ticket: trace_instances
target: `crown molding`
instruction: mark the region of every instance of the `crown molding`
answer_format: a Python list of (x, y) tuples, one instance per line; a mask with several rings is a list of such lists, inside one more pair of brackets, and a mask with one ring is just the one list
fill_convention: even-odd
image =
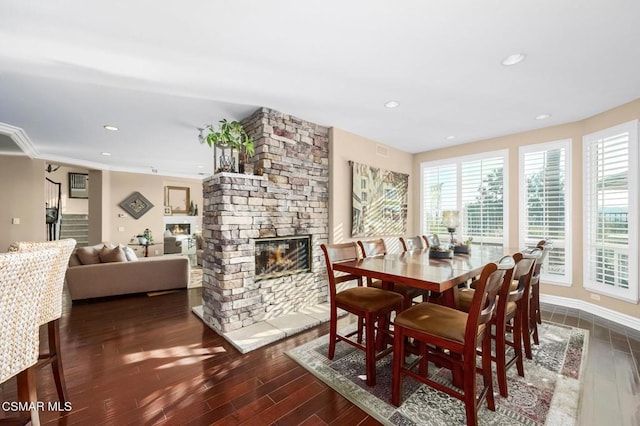
[(0, 122), (0, 133), (10, 137), (16, 144), (29, 158), (33, 159), (38, 157), (39, 153), (24, 130), (21, 128), (4, 123)]

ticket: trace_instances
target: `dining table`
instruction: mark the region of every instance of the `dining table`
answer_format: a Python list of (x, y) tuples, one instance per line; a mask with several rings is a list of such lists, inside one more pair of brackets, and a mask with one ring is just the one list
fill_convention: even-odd
[[(454, 288), (480, 275), (485, 265), (492, 262), (498, 262), (502, 256), (516, 252), (502, 246), (480, 246), (473, 247), (469, 254), (455, 254), (448, 258), (434, 258), (429, 249), (420, 249), (399, 253), (394, 253), (378, 256), (372, 256), (356, 260), (341, 262), (333, 264), (334, 270), (369, 278), (381, 280), (383, 288), (392, 289), (397, 284), (443, 293), (443, 304), (450, 307), (455, 307)], [(444, 252), (437, 252), (437, 256), (442, 256)]]

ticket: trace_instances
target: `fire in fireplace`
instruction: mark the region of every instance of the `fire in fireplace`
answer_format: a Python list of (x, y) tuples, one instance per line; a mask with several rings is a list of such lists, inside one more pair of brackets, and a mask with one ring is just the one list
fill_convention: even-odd
[(177, 235), (189, 235), (191, 234), (190, 230), (191, 226), (189, 223), (182, 223), (178, 224), (166, 224), (164, 229), (170, 231), (172, 235), (176, 236)]
[(309, 272), (311, 271), (311, 235), (306, 235), (302, 236), (296, 236), (265, 238), (255, 240), (255, 281), (259, 280), (294, 274)]

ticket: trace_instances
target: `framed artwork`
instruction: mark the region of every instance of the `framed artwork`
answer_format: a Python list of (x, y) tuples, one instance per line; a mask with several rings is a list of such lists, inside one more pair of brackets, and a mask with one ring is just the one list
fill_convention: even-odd
[(165, 186), (165, 200), (164, 205), (170, 207), (171, 211), (171, 214), (188, 214), (190, 207), (190, 187), (185, 187)]
[(395, 236), (404, 235), (407, 229), (408, 185), (409, 175), (382, 169), (350, 161), (352, 168), (352, 228), (351, 237), (364, 237)]
[(119, 204), (119, 206), (133, 217), (133, 218), (138, 219), (150, 210), (154, 205), (142, 195), (138, 192), (134, 192), (128, 197)]
[(69, 198), (88, 198), (89, 194), (88, 181), (88, 174), (80, 173), (72, 173), (68, 173), (69, 179)]

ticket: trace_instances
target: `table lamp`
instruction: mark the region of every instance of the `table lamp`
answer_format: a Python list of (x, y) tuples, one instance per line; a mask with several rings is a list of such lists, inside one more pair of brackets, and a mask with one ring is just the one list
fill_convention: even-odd
[(456, 229), (459, 225), (459, 212), (456, 210), (447, 210), (442, 212), (442, 224), (446, 227), (448, 231), (451, 235), (451, 242), (450, 240), (451, 247), (455, 247), (454, 234)]

